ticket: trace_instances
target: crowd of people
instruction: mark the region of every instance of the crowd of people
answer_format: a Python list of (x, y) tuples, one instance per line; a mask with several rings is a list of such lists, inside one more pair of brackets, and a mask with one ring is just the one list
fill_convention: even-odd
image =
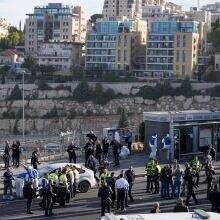
[[(188, 212), (191, 198), (193, 198), (195, 205), (199, 203), (194, 189), (199, 189), (201, 181), (200, 178), (201, 170), (204, 169), (206, 177), (205, 181), (207, 185), (207, 197), (210, 201), (212, 205), (212, 211), (219, 211), (220, 199), (215, 175), (214, 162), (216, 158), (214, 148), (209, 148), (204, 152), (203, 159), (200, 161), (198, 157), (194, 156), (191, 161), (185, 164), (184, 169), (175, 158), (172, 161), (173, 153), (171, 147), (171, 140), (169, 135), (166, 135), (162, 141), (164, 148), (168, 149), (168, 159), (170, 160), (169, 165), (161, 166), (157, 160), (157, 136), (155, 133), (149, 141), (149, 145), (151, 152), (145, 167), (146, 177), (146, 193), (158, 194), (161, 199), (171, 199), (176, 198), (177, 203), (173, 210), (175, 212)], [(109, 158), (110, 152), (113, 156), (113, 166), (119, 168), (121, 159), (128, 157), (132, 154), (132, 133), (128, 130), (121, 135), (116, 131), (112, 139), (104, 138), (101, 142), (92, 131), (87, 136), (88, 140), (85, 144), (84, 148), (85, 162), (85, 166), (93, 171), (98, 187), (98, 196), (101, 201), (101, 216), (114, 209), (123, 212), (129, 207), (129, 203), (134, 203), (134, 198), (132, 192), (133, 186), (135, 183), (135, 172), (132, 166), (125, 170), (122, 170), (118, 176), (115, 172), (108, 171), (110, 165)], [(67, 152), (69, 156), (69, 164), (65, 167), (44, 174), (40, 189), (38, 189), (38, 169), (39, 159), (38, 151), (33, 152), (31, 158), (31, 166), (27, 166), (23, 165), (27, 172), (25, 178), (25, 183), (23, 189), (23, 195), (27, 200), (27, 213), (32, 214), (31, 208), (32, 200), (36, 197), (41, 196), (42, 200), (39, 204), (44, 211), (46, 216), (53, 216), (53, 206), (58, 203), (63, 208), (71, 199), (75, 197), (77, 190), (77, 182), (79, 178), (79, 169), (73, 164), (77, 162), (76, 151), (80, 149), (71, 142), (67, 148)], [(5, 159), (4, 188), (4, 199), (8, 193), (12, 199), (12, 182), (14, 178), (13, 174), (9, 166), (9, 161)], [(12, 150), (13, 166), (19, 166), (19, 156), (14, 155), (13, 150), (20, 147), (19, 141), (15, 143), (10, 147), (7, 141), (4, 154), (9, 154)], [(155, 203), (154, 207), (150, 213), (157, 213), (161, 212), (159, 203)], [(182, 197), (186, 197), (185, 202)]]

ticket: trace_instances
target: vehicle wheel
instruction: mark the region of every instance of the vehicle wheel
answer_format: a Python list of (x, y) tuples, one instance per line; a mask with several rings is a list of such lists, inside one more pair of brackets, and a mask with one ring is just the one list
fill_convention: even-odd
[(89, 190), (91, 186), (89, 182), (87, 181), (83, 181), (79, 183), (78, 188), (81, 193), (85, 193), (89, 191), (87, 190)]

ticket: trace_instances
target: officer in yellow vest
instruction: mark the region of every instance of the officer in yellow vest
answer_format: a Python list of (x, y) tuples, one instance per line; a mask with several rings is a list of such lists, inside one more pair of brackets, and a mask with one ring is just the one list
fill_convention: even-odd
[(101, 175), (100, 176), (101, 181), (104, 180), (102, 181), (106, 181), (106, 180), (109, 176), (107, 169), (103, 169), (103, 171)]
[(154, 170), (155, 162), (152, 158), (151, 161), (150, 159), (146, 165), (145, 169), (147, 178), (147, 182), (146, 193), (152, 192), (153, 190), (153, 174)]
[(159, 184), (160, 178), (161, 168), (158, 162), (159, 161), (155, 161), (155, 163), (153, 167), (153, 175), (155, 190), (154, 189), (154, 194), (158, 194), (159, 192)]
[(192, 169), (195, 173), (196, 179), (196, 184), (198, 187), (199, 183), (200, 175), (201, 168), (201, 164), (197, 156), (194, 156), (194, 158), (191, 162), (190, 165)]
[(48, 181), (51, 181), (52, 185), (56, 185), (58, 182), (58, 171), (57, 170), (52, 172), (51, 172), (48, 177)]

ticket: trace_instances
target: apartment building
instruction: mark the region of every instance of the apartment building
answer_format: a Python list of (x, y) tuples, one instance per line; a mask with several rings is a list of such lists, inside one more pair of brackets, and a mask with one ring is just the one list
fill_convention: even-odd
[(27, 18), (25, 24), (25, 46), (26, 54), (36, 54), (42, 43), (63, 42), (80, 42), (84, 41), (86, 32), (85, 28), (86, 26), (85, 13), (82, 7), (78, 6), (74, 7), (70, 6), (66, 6), (60, 3), (50, 3), (44, 7), (35, 7), (33, 13), (27, 14)]
[(7, 37), (8, 33), (9, 25), (6, 21), (5, 19), (0, 18), (0, 39), (3, 38)]
[(187, 75), (192, 78), (193, 74), (197, 67), (198, 63), (198, 53), (199, 37), (198, 22), (190, 21), (174, 21), (169, 20), (165, 21), (158, 21), (152, 22), (149, 28), (147, 48), (146, 63), (146, 71), (150, 76), (157, 77), (165, 77), (177, 76), (183, 78)]
[(219, 21), (220, 19), (220, 2), (216, 2), (212, 4), (208, 4), (202, 7), (203, 12), (204, 11), (208, 11), (211, 12), (211, 21), (214, 22)]
[(41, 44), (40, 48), (39, 48), (35, 58), (39, 66), (40, 65), (53, 65), (56, 69), (57, 70), (67, 70), (73, 65), (81, 65), (82, 59), (82, 43), (78, 42), (55, 42), (53, 43), (45, 43)]
[[(124, 20), (119, 21), (109, 21), (103, 20), (97, 21), (95, 25), (92, 30), (88, 31), (86, 45), (86, 64), (85, 66), (87, 70), (115, 70), (130, 71), (135, 68), (140, 68), (144, 66), (145, 60), (140, 59), (146, 56), (143, 53), (144, 49), (146, 46), (147, 27), (146, 23), (141, 20), (129, 20), (124, 18)], [(139, 62), (136, 61), (139, 60)]]
[(106, 20), (119, 19), (119, 20), (123, 18), (123, 17), (127, 17), (128, 19), (132, 19), (141, 18), (142, 14), (142, 0), (106, 0), (104, 1), (103, 12), (103, 18)]

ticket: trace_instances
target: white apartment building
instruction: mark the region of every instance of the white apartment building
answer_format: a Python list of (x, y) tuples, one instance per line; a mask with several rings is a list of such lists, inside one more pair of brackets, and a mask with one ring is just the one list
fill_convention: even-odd
[(207, 27), (207, 30), (210, 31), (211, 29), (211, 25), (212, 21), (211, 17), (211, 13), (210, 11), (206, 11), (198, 10), (198, 8), (191, 8), (189, 12), (186, 12), (187, 19), (196, 21), (200, 22), (204, 22)]
[(123, 18), (123, 17), (127, 17), (128, 19), (132, 19), (141, 18), (142, 14), (142, 0), (106, 0), (104, 1), (103, 12), (103, 18), (106, 20), (110, 20), (117, 19), (119, 20)]
[(8, 31), (9, 25), (6, 21), (5, 19), (1, 19), (0, 17), (0, 39), (6, 37), (8, 35)]
[(80, 6), (73, 7), (71, 6), (66, 6), (60, 3), (50, 3), (44, 7), (35, 7), (33, 13), (27, 14), (27, 18), (25, 24), (25, 48), (26, 54), (36, 54), (39, 48), (41, 48), (41, 44), (45, 43), (60, 42), (84, 42), (86, 33), (85, 27), (86, 27), (85, 13), (84, 9)]
[(45, 43), (41, 44), (40, 48), (39, 48), (35, 58), (39, 66), (40, 65), (50, 65), (54, 66), (57, 70), (67, 70), (73, 65), (79, 65), (81, 64), (82, 44), (83, 43), (74, 43), (60, 42), (56, 42), (54, 43)]

